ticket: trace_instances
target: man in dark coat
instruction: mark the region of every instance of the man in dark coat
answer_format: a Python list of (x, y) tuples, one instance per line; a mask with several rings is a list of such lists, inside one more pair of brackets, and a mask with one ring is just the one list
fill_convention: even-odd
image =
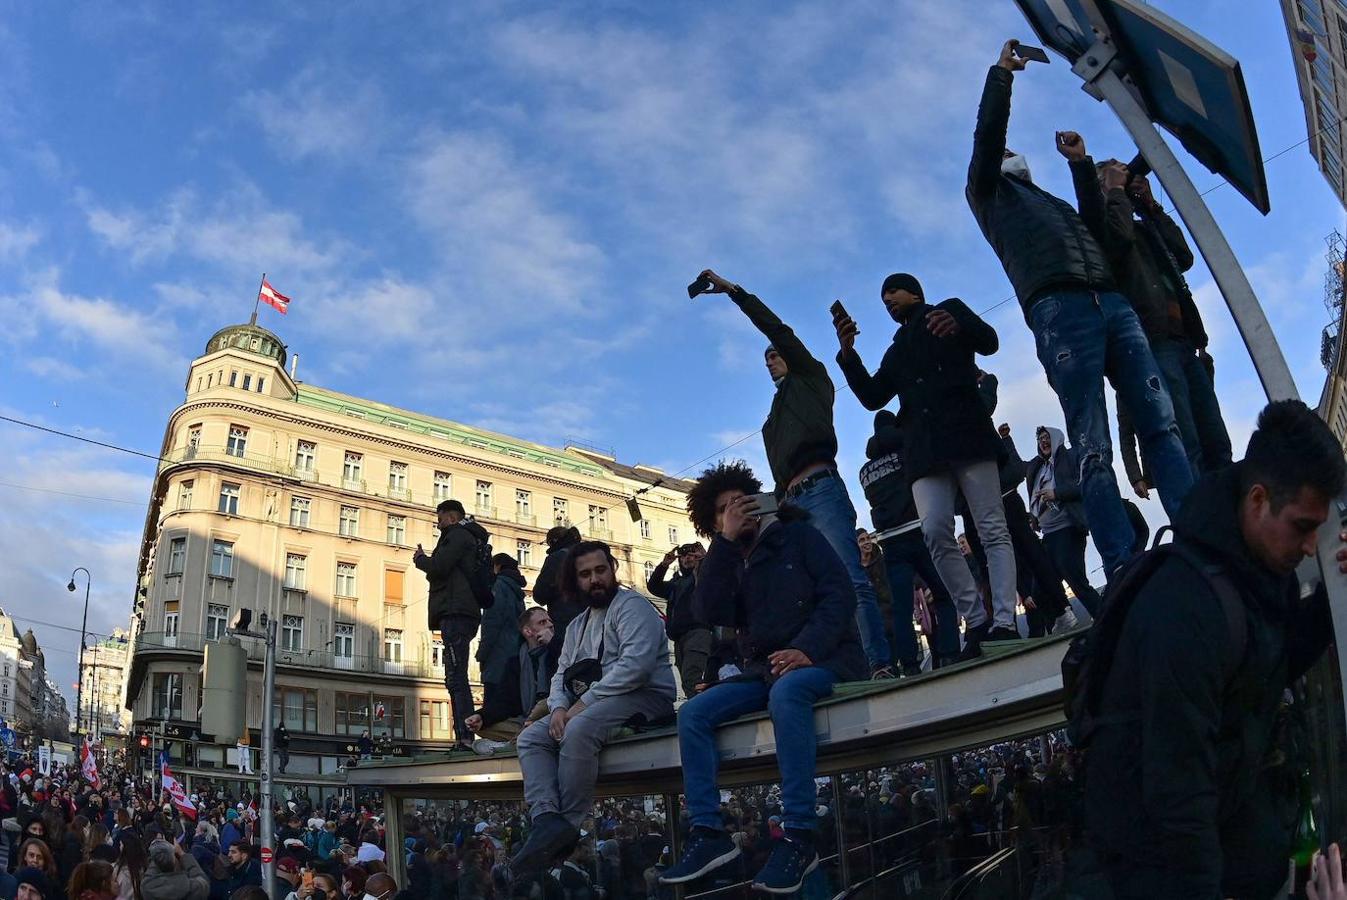
[[(1006, 148), (1012, 79), (1026, 64), (1015, 53), (1017, 40), (1004, 44), (998, 61), (989, 70), (979, 108), (966, 191), (967, 199), (983, 233), (1004, 266), (1035, 338), (1039, 359), (1060, 402), (1073, 444), (1082, 450), (1081, 488), (1091, 531), (1109, 574), (1128, 558), (1133, 538), (1111, 466), (1112, 444), (1104, 394), (1105, 374), (1137, 417), (1135, 423), (1165, 508), (1173, 519), (1192, 481), (1192, 472), (1179, 437), (1171, 401), (1134, 309), (1121, 293), (1101, 245), (1072, 206), (1034, 185), (1025, 157)], [(1097, 179), (1092, 165), (1084, 161), (1084, 142), (1061, 132), (1056, 146), (1071, 162), (1073, 178)]]
[(552, 622), (545, 608), (536, 605), (521, 614), (515, 624), (520, 641), (515, 656), (500, 672), (498, 689), (487, 694), (482, 706), (466, 720), (476, 736), (473, 750), (482, 755), (488, 755), (509, 745), (523, 728), (547, 714), (546, 701), (559, 658), (559, 645)]
[[(1242, 462), (1204, 477), (1190, 494), (1175, 525), (1175, 541), (1191, 549), (1237, 592), (1241, 608), (1232, 611), (1212, 587), (1211, 578), (1176, 556), (1164, 561), (1134, 595), (1105, 676), (1086, 762), (1086, 833), (1118, 900), (1199, 900), (1273, 896), (1286, 878), (1292, 836), (1276, 808), (1281, 783), (1296, 784), (1301, 769), (1276, 737), (1284, 691), (1316, 661), (1334, 634), (1332, 619), (1323, 587), (1303, 600), (1295, 567), (1316, 549), (1317, 534), (1347, 478), (1341, 447), (1326, 425), (1300, 401), (1275, 401), (1263, 410)], [(1338, 551), (1339, 569), (1347, 553)]]
[(742, 461), (709, 468), (688, 495), (689, 513), (698, 534), (714, 538), (699, 570), (696, 597), (700, 617), (710, 624), (736, 626), (748, 651), (740, 664), (745, 677), (719, 682), (685, 703), (678, 712), (679, 744), (691, 832), (682, 860), (660, 876), (664, 884), (689, 882), (736, 859), (741, 851), (722, 827), (715, 728), (743, 714), (765, 709), (770, 712), (780, 770), (785, 832), (752, 882), (755, 888), (773, 893), (793, 893), (817, 865), (816, 746), (813, 703), (831, 694), (837, 682), (862, 679), (869, 673), (854, 623), (854, 595), (848, 572), (825, 538), (806, 521), (788, 519), (800, 510), (783, 506), (780, 517), (758, 517), (752, 496), (762, 485)]
[(1036, 432), (1037, 452), (1027, 465), (1026, 484), (1030, 502), (1029, 508), (1036, 527), (1042, 534), (1043, 543), (1057, 571), (1092, 617), (1099, 615), (1101, 597), (1091, 583), (1086, 569), (1085, 556), (1088, 527), (1082, 504), (1079, 480), (1080, 456), (1076, 449), (1067, 447), (1063, 433), (1054, 427), (1040, 426)]
[[(666, 601), (666, 632), (675, 649), (675, 669), (679, 674), (686, 698), (694, 695), (698, 684), (706, 681), (707, 662), (712, 650), (714, 641), (711, 629), (696, 618), (693, 606), (697, 569), (706, 551), (699, 541), (673, 548), (658, 564), (647, 581), (647, 588), (650, 593)], [(666, 578), (667, 570), (676, 558), (680, 571), (672, 578)]]
[(525, 610), (524, 589), (527, 581), (519, 570), (517, 560), (505, 552), (493, 555), (493, 566), (496, 576), (493, 586), (494, 602), (482, 614), (480, 638), (476, 653), (481, 681), (484, 687), (484, 703), (489, 705), (503, 689), (502, 685), (506, 672), (517, 661), (520, 642), (519, 621)]
[(427, 555), (419, 544), (413, 557), (414, 564), (425, 573), (429, 584), (428, 620), (431, 630), (439, 629), (443, 641), (446, 685), (454, 715), (455, 737), (461, 748), (471, 748), (472, 735), (464, 720), (472, 711), (473, 703), (468, 677), (469, 649), (481, 619), (481, 610), (472, 590), (469, 573), (474, 561), (476, 542), (464, 525), (465, 509), (459, 501), (449, 498), (436, 507), (440, 536), (432, 555)]
[[(930, 307), (925, 301), (923, 288), (914, 276), (901, 272), (885, 278), (880, 296), (889, 314), (900, 326), (876, 373), (869, 374), (855, 349), (856, 323), (844, 312), (833, 319), (841, 348), (837, 360), (855, 396), (869, 410), (880, 410), (896, 396), (901, 402), (903, 458), (926, 545), (963, 618), (968, 654), (976, 655), (980, 641), (1019, 639), (1015, 618), (1017, 605), (1015, 559), (1001, 498), (998, 458), (1000, 442), (981, 395), (975, 354), (990, 355), (999, 348), (996, 332), (957, 298)], [(994, 618), (990, 621), (978, 600), (977, 587), (960, 553), (954, 530), (955, 503), (961, 492), (969, 506), (988, 560)]]
[(566, 556), (570, 549), (581, 541), (580, 531), (573, 526), (559, 524), (548, 530), (545, 540), (548, 548), (534, 588), (533, 597), (535, 602), (546, 607), (556, 629), (556, 641), (559, 649), (564, 643), (565, 632), (570, 623), (584, 609), (581, 604), (567, 598), (560, 588), (559, 577), (563, 569)]

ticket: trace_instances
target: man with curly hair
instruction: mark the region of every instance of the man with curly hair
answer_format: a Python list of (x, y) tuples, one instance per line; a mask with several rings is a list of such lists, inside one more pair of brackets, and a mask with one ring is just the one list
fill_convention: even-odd
[(772, 719), (781, 778), (785, 830), (752, 886), (768, 893), (794, 893), (819, 862), (815, 844), (815, 779), (817, 747), (813, 703), (831, 694), (836, 682), (866, 679), (868, 670), (855, 625), (855, 595), (848, 571), (825, 537), (808, 522), (808, 513), (786, 504), (777, 516), (760, 515), (753, 496), (762, 485), (742, 461), (707, 469), (687, 496), (688, 515), (699, 534), (713, 539), (699, 570), (694, 603), (699, 620), (714, 626), (733, 626), (738, 630), (741, 674), (711, 686), (682, 705), (678, 716), (680, 749), (691, 832), (683, 858), (660, 877), (663, 884), (687, 883), (735, 860), (741, 852), (722, 827), (717, 779), (719, 759), (715, 741), (716, 726), (747, 713), (767, 709)]

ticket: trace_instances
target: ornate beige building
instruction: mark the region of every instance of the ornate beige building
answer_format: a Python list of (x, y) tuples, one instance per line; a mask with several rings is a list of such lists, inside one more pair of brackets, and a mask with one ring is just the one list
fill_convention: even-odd
[[(203, 645), (218, 638), (241, 607), (278, 619), (280, 652), (275, 703), (292, 736), (291, 773), (330, 773), (365, 729), (412, 750), (448, 745), (452, 731), (437, 635), (428, 628), (426, 581), (411, 563), (414, 546), (435, 544), (434, 506), (443, 498), (456, 497), (491, 533), (494, 550), (515, 554), (531, 588), (545, 554), (544, 534), (555, 522), (575, 523), (584, 535), (612, 543), (622, 578), (644, 589), (644, 576), (672, 544), (694, 539), (684, 506), (687, 484), (653, 468), (619, 465), (611, 456), (575, 447), (559, 450), (297, 382), (286, 368), (287, 350), (276, 335), (253, 324), (220, 330), (189, 368), (185, 401), (169, 417), (142, 541), (126, 698), (136, 732), (168, 724), (169, 735), (190, 736), (199, 714)], [(246, 719), (256, 748), (261, 717), (261, 646), (251, 646)], [(187, 762), (216, 768), (234, 763), (234, 748), (200, 744)], [(640, 489), (641, 523), (632, 522), (625, 501)]]

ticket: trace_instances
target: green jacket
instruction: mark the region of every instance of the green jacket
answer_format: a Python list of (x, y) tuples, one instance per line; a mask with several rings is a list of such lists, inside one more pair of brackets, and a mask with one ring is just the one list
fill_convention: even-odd
[(836, 390), (824, 364), (812, 356), (801, 340), (757, 297), (740, 288), (730, 294), (731, 298), (768, 339), (787, 365), (788, 373), (777, 387), (767, 419), (762, 429), (765, 448), (777, 495), (782, 495), (793, 476), (807, 466), (816, 463), (835, 465), (838, 445), (833, 423), (833, 406)]

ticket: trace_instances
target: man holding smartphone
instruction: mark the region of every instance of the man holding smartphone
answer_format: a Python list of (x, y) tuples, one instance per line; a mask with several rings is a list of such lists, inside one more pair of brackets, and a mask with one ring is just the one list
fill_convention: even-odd
[(873, 678), (894, 678), (879, 602), (861, 560), (856, 534), (856, 513), (836, 464), (838, 445), (832, 413), (836, 390), (824, 364), (813, 356), (794, 331), (758, 298), (708, 268), (689, 289), (726, 294), (771, 342), (765, 351), (765, 365), (777, 389), (762, 434), (778, 500), (809, 511), (811, 524), (823, 534), (846, 568), (855, 592), (856, 621)]
[[(1009, 40), (988, 72), (979, 108), (966, 189), (967, 200), (981, 230), (1002, 263), (1035, 338), (1039, 359), (1062, 407), (1072, 445), (1082, 453), (1080, 484), (1087, 518), (1108, 577), (1129, 557), (1134, 537), (1113, 472), (1111, 433), (1103, 387), (1106, 374), (1131, 413), (1167, 513), (1174, 519), (1194, 477), (1181, 442), (1171, 399), (1135, 311), (1121, 292), (1103, 247), (1074, 207), (1035, 185), (1024, 157), (1006, 147), (1013, 76), (1027, 65), (1016, 53), (1019, 41)], [(1084, 160), (1072, 160), (1073, 179), (1087, 180), (1094, 194), (1099, 194), (1094, 167)], [(1056, 141), (1063, 156), (1075, 146), (1072, 133), (1060, 132)]]
[[(1015, 612), (1017, 600), (1015, 556), (1002, 505), (998, 457), (1002, 447), (980, 392), (975, 354), (992, 355), (1000, 346), (996, 332), (957, 298), (928, 306), (921, 283), (911, 274), (895, 273), (884, 280), (880, 298), (891, 316), (900, 326), (874, 375), (868, 373), (855, 348), (858, 326), (841, 307), (834, 310), (834, 323), (840, 346), (838, 362), (856, 398), (869, 410), (880, 410), (896, 396), (900, 399), (901, 451), (926, 546), (965, 623), (966, 656), (977, 656), (982, 640), (1018, 640)], [(993, 617), (989, 622), (978, 597), (977, 585), (962, 558), (953, 527), (958, 494), (963, 493), (983, 544), (990, 576)]]
[[(647, 581), (647, 589), (652, 595), (665, 600), (666, 634), (674, 646), (675, 669), (679, 674), (686, 698), (696, 694), (696, 685), (705, 681), (707, 664), (714, 643), (712, 631), (697, 619), (693, 607), (697, 570), (706, 550), (699, 541), (672, 548), (655, 568)], [(678, 572), (671, 578), (666, 578), (669, 567), (676, 559), (678, 563)]]
[(713, 685), (683, 704), (678, 713), (679, 741), (688, 813), (692, 827), (683, 858), (659, 878), (665, 884), (688, 883), (735, 860), (742, 852), (723, 829), (717, 780), (719, 759), (714, 732), (721, 723), (766, 708), (772, 718), (780, 775), (785, 834), (775, 842), (769, 859), (753, 880), (753, 888), (771, 893), (792, 893), (819, 863), (814, 837), (817, 828), (815, 776), (817, 747), (813, 703), (831, 694), (837, 681), (864, 679), (867, 669), (854, 622), (855, 595), (849, 573), (834, 550), (798, 507), (783, 506), (775, 517), (761, 514), (759, 481), (742, 461), (707, 468), (687, 496), (688, 515), (698, 533), (713, 539), (698, 572), (695, 600), (699, 618), (711, 625), (736, 627), (743, 654), (737, 663), (742, 674)]

